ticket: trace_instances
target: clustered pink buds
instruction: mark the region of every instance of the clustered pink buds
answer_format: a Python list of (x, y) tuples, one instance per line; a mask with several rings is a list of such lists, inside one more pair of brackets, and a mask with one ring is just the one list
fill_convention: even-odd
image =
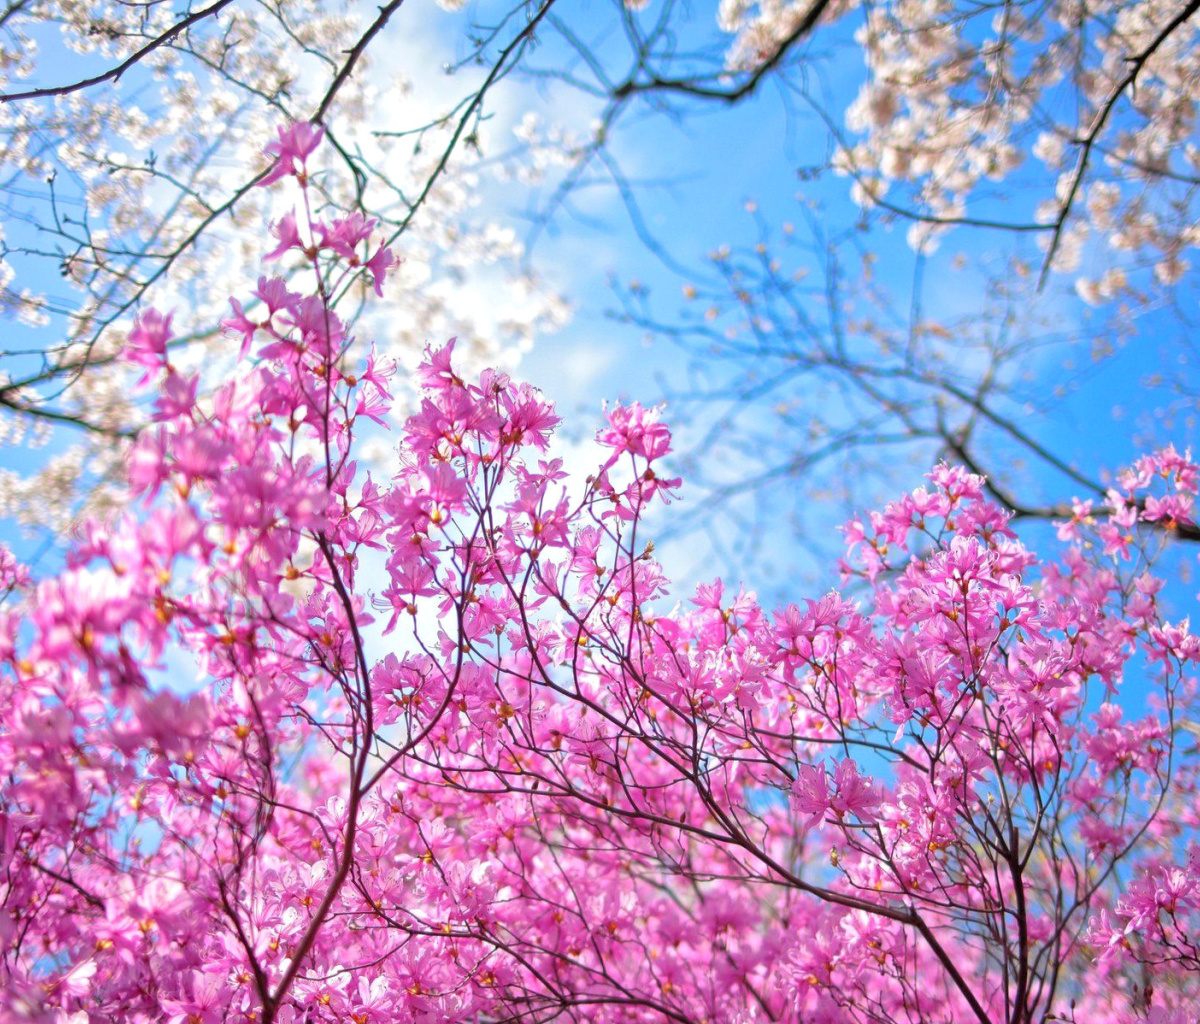
[(643, 532), (646, 511), (679, 489), (663, 468), (672, 441), (654, 410), (614, 406), (598, 434), (604, 462), (581, 480), (548, 454), (557, 415), (539, 391), (492, 370), (468, 376), (449, 343), (429, 349), (415, 375), (419, 400), (399, 433), (393, 476), (379, 478), (358, 465), (356, 439), (389, 423), (393, 366), (357, 346), (331, 302), (354, 274), (379, 287), (396, 260), (361, 217), (324, 222), (311, 215), (309, 167), (321, 130), (293, 125), (268, 149), (278, 162), (265, 180), (295, 179), (300, 202), (276, 227), (276, 258), (308, 273), (262, 279), (223, 326), (252, 363), (207, 398), (166, 360), (171, 318), (143, 313), (126, 355), (158, 383), (153, 426), (136, 440), (127, 468), (138, 509), (86, 527), (59, 575), (38, 579), (0, 548), (0, 1002), (6, 1019), (57, 1024), (549, 1021), (1042, 1021), (1176, 1024), (1197, 1014), (1197, 855), (1195, 634), (1164, 614), (1151, 565), (1121, 572), (1141, 529), (1190, 523), (1198, 468), (1170, 448), (1138, 463), (1100, 513), (1079, 502), (1060, 559), (1042, 561), (1022, 544), (974, 475), (939, 465), (926, 487), (847, 526), (846, 593), (766, 612), (752, 594), (711, 583), (679, 606)]

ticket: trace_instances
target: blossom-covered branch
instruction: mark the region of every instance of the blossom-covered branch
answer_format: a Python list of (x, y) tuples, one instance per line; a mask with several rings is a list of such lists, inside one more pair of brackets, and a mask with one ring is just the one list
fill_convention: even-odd
[(246, 361), (207, 401), (171, 360), (172, 317), (145, 309), (122, 356), (154, 386), (154, 425), (133, 442), (126, 470), (138, 504), (85, 529), (61, 573), (38, 578), (5, 551), (0, 563), (0, 998), (10, 1019), (72, 1024), (116, 1019), (176, 1024), (436, 1021), (910, 1021), (1181, 1023), (1197, 1013), (1194, 926), (1200, 906), (1194, 726), (1200, 638), (1163, 610), (1163, 584), (1138, 539), (1144, 524), (1193, 521), (1200, 469), (1172, 448), (1146, 456), (1116, 482), (1108, 511), (1079, 506), (1050, 558), (1029, 551), (973, 473), (941, 463), (921, 489), (846, 525), (843, 573), (862, 601), (834, 592), (768, 612), (751, 593), (709, 583), (679, 604), (645, 534), (648, 509), (674, 501), (683, 485), (666, 471), (673, 439), (655, 409), (613, 405), (596, 437), (602, 461), (582, 480), (550, 453), (557, 415), (537, 390), (493, 369), (468, 377), (450, 343), (429, 349), (416, 375), (420, 405), (405, 422), (389, 472), (366, 471), (357, 457), (369, 423), (384, 424), (396, 367), (373, 352), (363, 361), (330, 297), (365, 267), (380, 290), (398, 262), (367, 218), (319, 216), (316, 125), (285, 128), (269, 150), (296, 206), (276, 223), (273, 259), (306, 273), (263, 278), (222, 323)]

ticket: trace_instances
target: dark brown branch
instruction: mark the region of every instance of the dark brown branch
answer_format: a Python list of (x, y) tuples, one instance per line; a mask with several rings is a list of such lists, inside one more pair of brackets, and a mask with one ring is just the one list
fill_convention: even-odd
[(99, 75), (79, 81), (69, 85), (39, 88), (21, 92), (0, 94), (0, 101), (7, 102), (67, 95), (109, 81), (116, 81), (126, 72), (155, 50), (162, 47), (195, 24), (218, 14), (235, 0), (217, 0), (217, 2), (185, 18), (135, 52), (122, 63)]
[(612, 94), (615, 99), (623, 99), (634, 94), (661, 91), (672, 91), (700, 98), (717, 100), (732, 104), (752, 94), (767, 75), (782, 63), (793, 47), (799, 42), (810, 35), (823, 14), (829, 6), (830, 0), (815, 0), (807, 13), (787, 37), (781, 41), (773, 54), (755, 68), (749, 77), (739, 85), (730, 89), (718, 89), (699, 84), (697, 79), (677, 78), (665, 78), (655, 75), (646, 81), (638, 82), (632, 77), (615, 88)]
[(1052, 227), (1053, 233), (1042, 267), (1038, 284), (1039, 292), (1043, 289), (1052, 263), (1060, 246), (1066, 222), (1083, 181), (1092, 151), (1119, 99), (1133, 85), (1147, 62), (1168, 38), (1200, 9), (1200, 0), (1189, 0), (1142, 52), (1126, 59), (1129, 69), (1123, 78), (1118, 82), (1096, 114), (1084, 138), (1080, 141), (1081, 149), (1070, 187)]
[(380, 8), (379, 15), (367, 30), (350, 50), (346, 51), (347, 59), (335, 76), (329, 88), (311, 119), (314, 122), (322, 122), (339, 90), (352, 74), (355, 66), (374, 37), (384, 28), (391, 17), (403, 5), (403, 0), (391, 0), (391, 2)]
[[(943, 431), (942, 438), (947, 449), (968, 471), (985, 478), (984, 488), (994, 500), (1011, 512), (1014, 519), (1034, 519), (1051, 521), (1072, 519), (1073, 511), (1068, 505), (1034, 506), (1021, 503), (1008, 491), (996, 482), (994, 477), (970, 452), (965, 444), (947, 431)], [(1200, 525), (1189, 523), (1180, 523), (1173, 520), (1168, 522), (1143, 522), (1142, 525), (1163, 531), (1178, 540), (1192, 543), (1200, 541)], [(1107, 498), (1099, 484), (1092, 484), (1089, 488), (1101, 501)], [(1132, 505), (1140, 512), (1146, 508), (1144, 499), (1138, 499)]]

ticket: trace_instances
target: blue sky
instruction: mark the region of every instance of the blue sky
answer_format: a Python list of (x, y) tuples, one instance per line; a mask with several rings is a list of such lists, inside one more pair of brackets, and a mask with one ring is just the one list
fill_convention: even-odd
[[(710, 383), (729, 373), (612, 316), (621, 306), (618, 290), (637, 282), (658, 316), (672, 321), (687, 305), (682, 288), (716, 278), (707, 255), (726, 245), (736, 252), (754, 245), (764, 222), (778, 239), (783, 222), (801, 223), (801, 200), (818, 204), (812, 220), (833, 233), (853, 224), (859, 212), (848, 197), (850, 181), (827, 172), (807, 181), (797, 172), (822, 165), (828, 156), (828, 135), (801, 98), (769, 80), (756, 96), (731, 109), (687, 100), (672, 101), (669, 113), (633, 108), (612, 133), (607, 151), (628, 177), (646, 228), (664, 248), (666, 262), (646, 249), (616, 189), (603, 183), (577, 192), (537, 239), (531, 262), (567, 295), (574, 307), (573, 321), (560, 333), (543, 336), (522, 361), (520, 373), (554, 398), (565, 418), (567, 437), (587, 435), (605, 399), (657, 401), (688, 386), (698, 372)], [(1040, 441), (1090, 474), (1124, 465), (1140, 451), (1134, 435), (1159, 398), (1138, 383), (1165, 358), (1172, 360), (1177, 323), (1167, 309), (1141, 317), (1140, 332), (1111, 358), (1092, 366), (1086, 342), (1102, 330), (1102, 317), (1075, 298), (1071, 279), (1054, 275), (1036, 305), (1055, 335), (1077, 335), (1084, 344), (1048, 346), (1024, 365), (1029, 404), (1008, 409)], [(828, 562), (807, 554), (786, 513), (793, 496), (785, 486), (773, 499), (780, 511), (753, 550), (741, 553), (739, 527), (730, 520), (680, 536), (661, 550), (675, 574), (692, 581), (718, 574), (760, 586), (766, 596), (783, 596), (801, 583), (804, 593), (817, 592), (835, 579)], [(452, 15), (427, 6), (401, 10), (391, 49), (380, 52), (376, 73), (400, 71), (413, 75), (424, 103), (469, 79), (471, 71), (443, 80), (432, 70), (462, 55), (463, 31), (473, 18), (484, 23), (498, 6), (484, 3)], [(956, 253), (985, 263), (1021, 252), (1035, 267), (1038, 253), (1029, 240), (994, 232), (960, 230), (951, 234), (925, 266), (922, 292), (926, 317), (968, 324), (987, 307), (983, 272), (951, 269)], [(599, 103), (560, 84), (513, 75), (493, 95), (493, 146), (507, 145), (512, 126), (527, 109), (585, 135)], [(805, 81), (837, 115), (854, 96), (864, 71), (849, 23), (822, 34), (793, 78)], [(905, 311), (910, 303), (915, 258), (903, 239), (907, 224), (876, 225), (862, 241), (877, 253), (876, 280)], [(609, 3), (565, 0), (558, 14), (606, 57), (618, 78), (626, 68)], [(528, 231), (527, 213), (546, 196), (493, 188), (482, 196), (520, 231)], [(692, 6), (681, 45), (721, 45), (712, 2)], [(920, 484), (921, 454), (910, 460), (897, 458), (877, 480), (879, 497)], [(844, 501), (804, 508), (804, 530), (828, 535), (849, 511)], [(47, 37), (44, 80), (63, 81), (104, 61), (64, 60)], [(1031, 485), (1059, 501), (1079, 489), (1054, 474), (1033, 468)], [(1011, 182), (1013, 204), (1027, 207), (1041, 168), (1034, 162)], [(532, 66), (562, 66), (567, 49), (549, 33)], [(720, 410), (694, 405), (681, 440), (685, 447)], [(4, 464), (23, 469), (47, 454), (11, 451)], [(1192, 444), (1193, 429), (1181, 418), (1170, 434), (1181, 448)], [(971, 211), (986, 214), (1006, 206), (1004, 194), (981, 200)], [(700, 509), (699, 494), (685, 489), (681, 510)]]

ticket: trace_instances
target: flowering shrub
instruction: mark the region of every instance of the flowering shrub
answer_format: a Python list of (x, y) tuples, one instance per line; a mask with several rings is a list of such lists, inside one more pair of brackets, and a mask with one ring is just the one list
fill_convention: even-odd
[(320, 132), (303, 124), (281, 132), (271, 179), (295, 181), (301, 201), (277, 226), (274, 256), (309, 268), (307, 293), (268, 277), (224, 324), (254, 362), (206, 402), (169, 361), (170, 317), (144, 312), (126, 352), (158, 384), (154, 429), (137, 438), (127, 469), (142, 509), (87, 528), (58, 577), (36, 580), (7, 553), (0, 559), (0, 905), (0, 967), (6, 1019), (55, 1022), (582, 1021), (1194, 1021), (1200, 888), (1192, 666), (1200, 640), (1159, 610), (1160, 586), (1137, 552), (1139, 523), (1191, 523), (1198, 469), (1171, 449), (1148, 457), (1124, 478), (1104, 513), (1079, 506), (1059, 557), (1041, 560), (1023, 546), (972, 474), (940, 465), (924, 487), (847, 528), (846, 575), (863, 600), (835, 593), (772, 613), (715, 583), (675, 606), (641, 522), (679, 487), (662, 472), (671, 437), (654, 413), (635, 405), (611, 409), (597, 439), (609, 455), (581, 485), (546, 450), (557, 417), (535, 389), (490, 370), (468, 382), (447, 346), (429, 351), (418, 373), (420, 408), (403, 429), (393, 478), (374, 480), (353, 458), (364, 419), (382, 423), (394, 367), (372, 355), (361, 366), (331, 299), (355, 273), (381, 284), (395, 261), (362, 218), (317, 219), (304, 164)]

